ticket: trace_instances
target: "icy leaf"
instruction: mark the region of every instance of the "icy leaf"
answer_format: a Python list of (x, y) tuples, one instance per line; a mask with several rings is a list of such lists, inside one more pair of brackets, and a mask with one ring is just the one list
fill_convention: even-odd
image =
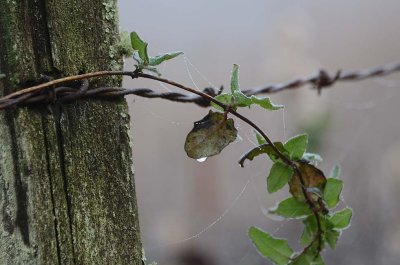
[(303, 155), (302, 160), (304, 160), (310, 163), (311, 164), (316, 165), (324, 160), (322, 158), (319, 154), (305, 152)]
[(280, 202), (277, 206), (272, 209), (269, 210), (269, 213), (279, 215), (288, 218), (298, 218), (306, 216), (312, 214), (312, 212), (309, 207), (305, 202), (301, 202), (297, 201), (294, 197), (289, 197)]
[[(228, 105), (232, 105), (233, 101), (233, 99), (232, 95), (225, 93), (218, 95), (214, 97), (215, 99), (224, 104), (228, 106)], [(218, 110), (223, 111), (225, 111), (222, 107), (218, 105), (213, 102), (211, 102), (211, 106)], [(234, 106), (233, 108), (235, 109)]]
[(268, 142), (256, 131), (254, 131), (254, 132), (256, 136), (257, 141), (259, 145), (265, 144)]
[(231, 93), (234, 94), (236, 92), (241, 92), (239, 86), (239, 66), (236, 64), (234, 64), (231, 76)]
[(339, 178), (341, 173), (341, 169), (340, 166), (336, 165), (332, 168), (332, 170), (329, 177), (332, 178)]
[(284, 187), (288, 182), (292, 176), (293, 174), (293, 169), (289, 166), (280, 162), (275, 162), (273, 165), (267, 178), (267, 189), (269, 193), (272, 193), (277, 191)]
[(288, 151), (290, 158), (296, 160), (300, 160), (303, 156), (304, 152), (305, 153), (308, 141), (308, 137), (307, 134), (301, 134), (303, 135), (298, 135), (293, 137), (287, 141), (284, 145), (285, 149)]
[(270, 260), (275, 264), (280, 265), (284, 265), (288, 263), (293, 252), (293, 251), (288, 244), (287, 241), (279, 238), (276, 238), (256, 227), (250, 227), (248, 233), (249, 236), (259, 253)]
[(151, 57), (149, 60), (149, 65), (154, 66), (156, 66), (167, 60), (173, 59), (181, 54), (183, 54), (183, 52), (174, 52), (172, 53), (168, 53), (161, 55), (159, 55), (155, 57)]
[(325, 202), (329, 209), (330, 208), (334, 208), (338, 203), (340, 199), (340, 195), (343, 187), (343, 181), (335, 178), (328, 178), (324, 189), (323, 197)]
[[(271, 145), (267, 144), (263, 144), (257, 147), (256, 147), (249, 151), (240, 158), (239, 163), (243, 168), (244, 166), (245, 159), (252, 160), (257, 156), (263, 154), (267, 154), (271, 159), (271, 160), (275, 162), (279, 159), (274, 150), (273, 150)], [(277, 149), (283, 153), (285, 153), (285, 151), (281, 142), (275, 142), (274, 144)]]
[(234, 122), (232, 118), (226, 119), (223, 113), (215, 112), (210, 111), (203, 119), (194, 123), (194, 127), (188, 135), (185, 144), (185, 150), (188, 156), (195, 159), (212, 156), (218, 154), (228, 145), (236, 139), (237, 135), (237, 130), (234, 126)]
[(350, 222), (352, 217), (352, 211), (350, 208), (346, 208), (333, 214), (329, 219), (332, 224), (333, 224), (334, 228), (339, 229), (345, 229), (350, 226)]
[(268, 97), (263, 97), (261, 98), (253, 95), (251, 98), (252, 103), (256, 104), (265, 109), (270, 110), (278, 110), (284, 108), (284, 107), (285, 106), (272, 103), (270, 98)]
[[(299, 169), (301, 174), (304, 181), (305, 188), (317, 188), (323, 192), (326, 181), (326, 179), (322, 171), (312, 165), (306, 163), (300, 162)], [(302, 188), (301, 182), (299, 176), (295, 173), (289, 182), (290, 192), (298, 201), (306, 201), (303, 193)]]
[(147, 49), (148, 43), (144, 42), (139, 36), (136, 32), (131, 32), (131, 44), (133, 49), (137, 51), (139, 56), (146, 66), (149, 62), (149, 58), (148, 56)]

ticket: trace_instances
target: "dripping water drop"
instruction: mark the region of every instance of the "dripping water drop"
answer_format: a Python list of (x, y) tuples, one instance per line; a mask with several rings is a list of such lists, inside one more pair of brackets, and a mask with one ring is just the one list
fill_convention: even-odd
[(206, 161), (207, 159), (207, 157), (203, 157), (196, 160), (201, 163)]

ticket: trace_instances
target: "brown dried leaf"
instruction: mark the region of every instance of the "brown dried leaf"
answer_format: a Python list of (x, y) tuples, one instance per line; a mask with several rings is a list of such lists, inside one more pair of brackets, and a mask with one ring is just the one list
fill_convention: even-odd
[[(326, 179), (322, 171), (310, 164), (305, 163), (301, 162), (299, 167), (304, 183), (306, 189), (313, 190), (316, 188), (322, 193), (324, 189), (326, 183)], [(289, 182), (290, 192), (298, 201), (306, 201), (302, 190), (302, 186), (298, 174), (295, 173)]]

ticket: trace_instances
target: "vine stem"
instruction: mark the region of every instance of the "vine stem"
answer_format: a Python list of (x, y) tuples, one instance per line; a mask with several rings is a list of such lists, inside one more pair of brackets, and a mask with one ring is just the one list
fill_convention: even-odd
[[(98, 77), (109, 76), (129, 76), (134, 79), (138, 77), (157, 81), (171, 85), (200, 96), (214, 103), (246, 123), (257, 131), (268, 143), (279, 158), (286, 164), (291, 167), (298, 176), (301, 184), (302, 192), (306, 199), (307, 203), (312, 211), (316, 218), (318, 229), (315, 239), (318, 239), (319, 244), (318, 247), (318, 254), (322, 248), (322, 230), (320, 217), (318, 213), (318, 209), (308, 194), (305, 186), (305, 182), (300, 170), (296, 163), (282, 153), (273, 143), (270, 139), (257, 125), (247, 118), (234, 110), (229, 106), (224, 104), (207, 94), (189, 87), (183, 85), (174, 81), (152, 75), (147, 74), (137, 71), (100, 71), (78, 75), (65, 77), (34, 86), (6, 95), (1, 99), (9, 99), (28, 93), (36, 93), (45, 90), (46, 88), (64, 83)], [(314, 239), (310, 245), (305, 248), (308, 249), (314, 242)]]
[(79, 75), (69, 76), (62, 78), (57, 79), (41, 84), (34, 86), (21, 90), (15, 92), (2, 97), (2, 99), (9, 99), (23, 94), (30, 93), (39, 92), (49, 87), (68, 82), (76, 81), (91, 78), (107, 76), (130, 76), (133, 78), (135, 78), (136, 73), (131, 71), (99, 71), (97, 72), (87, 73)]

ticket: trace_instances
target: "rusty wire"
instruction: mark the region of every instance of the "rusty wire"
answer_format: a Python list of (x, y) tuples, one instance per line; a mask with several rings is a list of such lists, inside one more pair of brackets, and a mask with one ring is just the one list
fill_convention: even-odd
[[(194, 103), (202, 107), (206, 107), (210, 105), (210, 100), (198, 95), (183, 94), (176, 92), (158, 92), (148, 88), (101, 87), (89, 89), (89, 82), (87, 78), (102, 76), (104, 74), (89, 73), (89, 74), (56, 80), (38, 85), (41, 89), (31, 89), (36, 87), (30, 87), (20, 90), (16, 93), (10, 94), (0, 98), (0, 109), (10, 108), (25, 105), (61, 102), (70, 102), (82, 98), (111, 98), (122, 97), (126, 95), (134, 95), (147, 98), (159, 98), (166, 99), (171, 101), (187, 103)], [(348, 71), (339, 71), (332, 75), (326, 71), (322, 70), (308, 77), (295, 79), (286, 83), (268, 85), (254, 88), (242, 91), (247, 96), (273, 93), (302, 87), (308, 84), (320, 93), (321, 90), (329, 87), (340, 81), (358, 81), (373, 77), (384, 76), (400, 71), (400, 63), (390, 64), (368, 69)], [(132, 72), (108, 72), (105, 75), (126, 75), (135, 78), (141, 77)], [(222, 86), (218, 91), (213, 88), (206, 88), (203, 92), (213, 97), (222, 92)], [(55, 86), (55, 84), (63, 83), (65, 79), (67, 83), (71, 81), (82, 80), (79, 86)]]

